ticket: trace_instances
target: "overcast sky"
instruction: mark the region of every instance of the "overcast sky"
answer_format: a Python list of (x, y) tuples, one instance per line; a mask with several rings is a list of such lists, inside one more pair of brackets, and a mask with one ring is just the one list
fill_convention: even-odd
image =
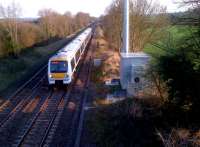
[[(93, 16), (95, 16), (97, 17), (104, 13), (106, 7), (110, 5), (108, 4), (111, 4), (112, 0), (14, 0), (17, 3), (21, 6), (22, 10), (23, 17), (37, 17), (38, 13), (39, 10), (42, 9), (46, 8), (50, 8), (54, 10), (63, 14), (64, 12), (69, 11), (73, 13), (71, 14), (75, 14), (80, 11), (89, 13)], [(177, 7), (178, 6), (173, 3), (174, 0), (156, 0), (161, 2), (159, 4), (167, 6), (168, 13), (169, 12), (173, 12), (178, 11)], [(12, 2), (13, 0), (4, 0), (0, 0), (0, 4), (4, 5), (5, 6)]]

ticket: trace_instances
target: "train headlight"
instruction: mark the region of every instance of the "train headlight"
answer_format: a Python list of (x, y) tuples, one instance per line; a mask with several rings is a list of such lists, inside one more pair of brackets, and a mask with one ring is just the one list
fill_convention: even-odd
[(49, 76), (49, 78), (52, 78), (53, 77), (50, 73)]

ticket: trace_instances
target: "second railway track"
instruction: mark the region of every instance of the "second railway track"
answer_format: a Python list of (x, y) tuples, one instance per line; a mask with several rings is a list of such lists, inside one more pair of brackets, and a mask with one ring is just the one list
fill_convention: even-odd
[(45, 75), (46, 70), (46, 66), (40, 69), (32, 78), (21, 87), (5, 102), (0, 106), (0, 129), (6, 121), (13, 115), (18, 111), (23, 108), (23, 105), (27, 102), (27, 98), (29, 101), (29, 99), (33, 94), (36, 90), (37, 91), (45, 77), (44, 75)]
[(44, 137), (48, 130), (50, 125), (54, 119), (57, 114), (57, 110), (62, 101), (63, 98), (65, 94), (65, 92), (62, 92), (59, 91), (55, 92), (47, 99), (46, 100), (42, 106), (39, 111), (35, 116), (27, 127), (27, 129), (22, 136), (21, 135), (18, 144), (15, 146), (25, 146), (23, 147), (32, 146), (40, 146), (41, 143)]

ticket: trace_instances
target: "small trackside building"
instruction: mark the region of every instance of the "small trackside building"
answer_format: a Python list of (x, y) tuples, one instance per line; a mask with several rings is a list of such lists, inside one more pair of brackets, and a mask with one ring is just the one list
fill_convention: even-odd
[(150, 61), (150, 56), (142, 52), (138, 52), (136, 53), (121, 53), (120, 70), (120, 81), (122, 89), (126, 90), (128, 95), (135, 96), (141, 91), (143, 90), (148, 83), (144, 76), (145, 76), (145, 72), (148, 67), (148, 65)]

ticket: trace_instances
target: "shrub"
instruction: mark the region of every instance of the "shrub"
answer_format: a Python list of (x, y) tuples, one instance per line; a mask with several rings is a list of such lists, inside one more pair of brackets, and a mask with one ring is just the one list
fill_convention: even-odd
[(122, 147), (143, 146), (152, 146), (156, 147), (161, 145), (155, 134), (155, 131), (152, 124), (151, 119), (150, 121), (148, 117), (143, 117), (143, 114), (141, 106), (139, 102), (137, 102), (133, 99), (126, 99), (126, 100), (119, 102), (115, 104), (104, 106), (95, 111), (93, 115), (95, 117), (91, 117), (90, 124), (89, 128), (90, 128), (97, 145), (99, 146), (106, 147)]
[(163, 48), (163, 49), (165, 53), (160, 56), (154, 56), (157, 62), (156, 63), (156, 71), (166, 83), (168, 88), (168, 101), (169, 105), (170, 103), (184, 109), (190, 110), (194, 112), (199, 112), (200, 110), (200, 55), (200, 29), (190, 34), (192, 35), (191, 36), (184, 38), (180, 40), (178, 45), (173, 48), (171, 47), (167, 47)]

